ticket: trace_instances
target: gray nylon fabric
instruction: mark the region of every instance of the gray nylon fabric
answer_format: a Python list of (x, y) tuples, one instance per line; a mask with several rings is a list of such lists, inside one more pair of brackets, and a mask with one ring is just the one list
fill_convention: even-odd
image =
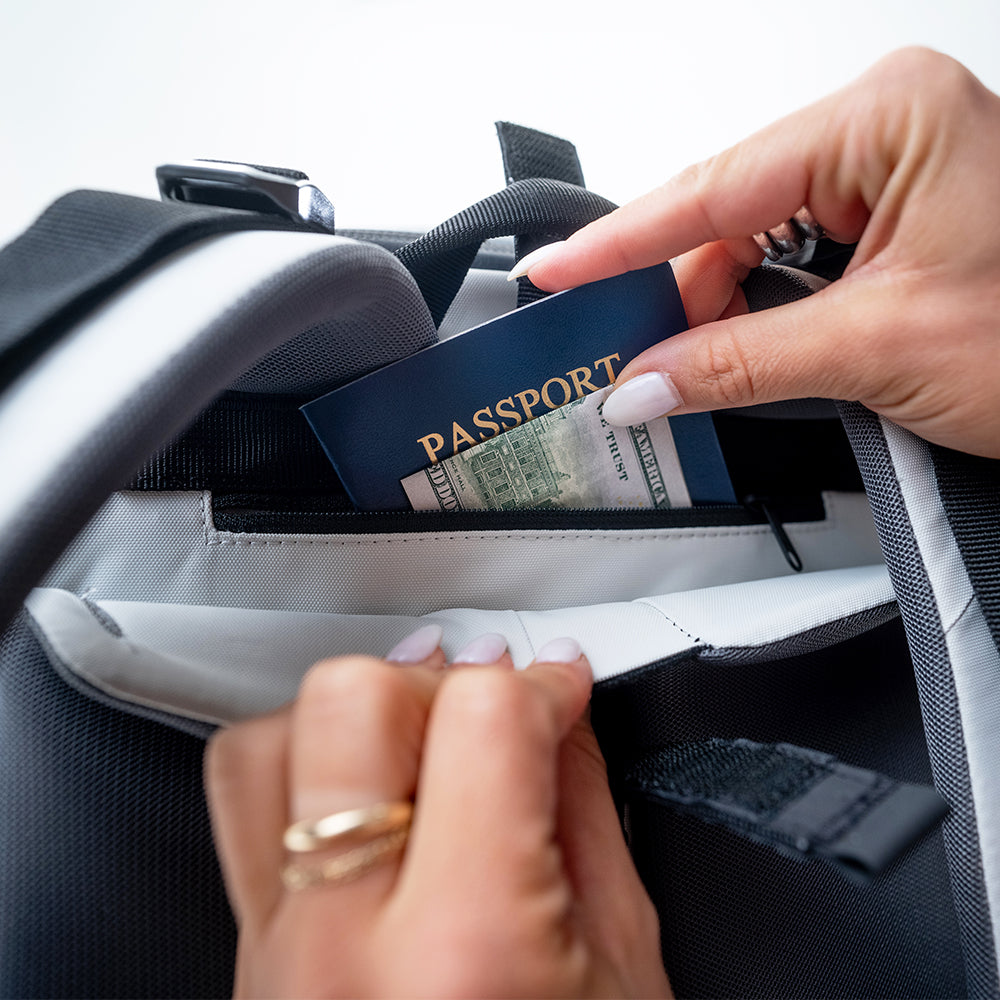
[(859, 462), (886, 560), (900, 604), (921, 703), (928, 749), (936, 786), (953, 810), (942, 828), (947, 853), (952, 890), (959, 921), (970, 997), (996, 997), (1000, 991), (996, 954), (991, 933), (992, 921), (985, 889), (973, 795), (955, 684), (935, 599), (900, 490), (889, 449), (878, 417), (859, 404), (846, 402), (840, 410)]
[[(366, 614), (387, 613), (424, 614), (446, 607), (542, 609), (624, 600), (791, 573), (767, 525), (615, 530), (611, 519), (606, 530), (509, 530), (500, 521), (494, 530), (355, 534), (348, 523), (322, 534), (262, 534), (224, 531), (215, 527), (208, 493), (115, 493), (44, 578), (44, 584), (103, 598)], [(815, 569), (879, 563), (879, 552), (864, 497), (827, 495), (825, 520), (785, 526), (807, 565)]]
[(869, 608), (835, 621), (823, 624), (813, 629), (785, 637), (779, 642), (749, 647), (730, 646), (705, 650), (700, 655), (707, 661), (750, 664), (768, 660), (804, 655), (836, 645), (847, 636), (860, 635), (899, 617), (898, 603), (893, 601)]
[(308, 329), (267, 354), (236, 379), (230, 387), (235, 391), (311, 396), (317, 396), (437, 342), (437, 330), (407, 271), (388, 254), (376, 255), (361, 242), (356, 249), (347, 249), (343, 255), (343, 279), (332, 283), (328, 291), (332, 303), (337, 303), (336, 317)]
[(443, 629), (442, 651), (449, 657), (480, 635), (496, 632), (506, 637), (513, 664), (526, 667), (547, 640), (572, 634), (587, 651), (596, 683), (690, 647), (706, 647), (706, 659), (722, 659), (731, 648), (744, 666), (814, 651), (874, 629), (896, 614), (884, 566), (785, 577), (636, 600), (537, 611), (500, 609), (444, 608), (420, 617), (394, 611), (390, 599), (367, 615), (252, 609), (242, 606), (176, 604), (154, 597), (148, 601), (97, 600), (92, 591), (88, 602), (66, 589), (38, 588), (27, 598), (26, 607), (52, 658), (92, 688), (134, 704), (213, 723), (231, 722), (274, 710), (293, 699), (306, 670), (320, 658), (359, 653), (380, 656), (421, 625), (433, 622)]

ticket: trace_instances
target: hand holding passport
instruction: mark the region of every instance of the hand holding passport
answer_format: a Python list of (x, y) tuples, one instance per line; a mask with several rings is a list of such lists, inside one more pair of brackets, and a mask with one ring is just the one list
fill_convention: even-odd
[[(409, 509), (410, 503), (400, 481), (424, 470), (442, 472), (451, 458), (476, 448), (496, 454), (504, 433), (552, 413), (538, 427), (581, 417), (592, 421), (600, 403), (574, 405), (562, 416), (559, 409), (606, 389), (629, 360), (650, 346), (686, 328), (686, 318), (669, 264), (662, 264), (556, 294), (459, 334), (336, 390), (302, 408), (355, 504), (362, 510)], [(637, 455), (633, 482), (646, 479), (645, 495), (635, 492), (635, 506), (682, 506), (686, 504), (735, 502), (709, 414), (691, 414), (648, 422), (638, 437), (616, 427), (605, 445), (613, 453), (619, 437)], [(650, 446), (642, 435), (661, 421), (672, 448), (662, 443), (660, 450), (671, 455), (672, 471), (656, 473), (664, 488), (652, 487), (642, 468), (650, 469)], [(562, 465), (575, 467), (577, 481), (587, 478), (578, 459), (562, 455)], [(571, 505), (616, 506), (599, 492), (597, 501), (572, 500)], [(580, 434), (541, 435), (551, 442), (567, 442)], [(436, 497), (432, 502), (446, 509), (455, 509)]]

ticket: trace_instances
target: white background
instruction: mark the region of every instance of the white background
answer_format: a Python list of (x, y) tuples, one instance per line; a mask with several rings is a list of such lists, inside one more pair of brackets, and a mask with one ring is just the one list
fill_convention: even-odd
[(492, 123), (502, 118), (554, 132), (577, 143), (589, 187), (617, 202), (627, 200), (766, 123), (846, 82), (885, 53), (904, 44), (928, 44), (961, 59), (994, 90), (1000, 90), (1000, 0), (832, 0), (812, 2), (592, 0), (465, 0), (242, 0), (0, 0), (0, 243), (14, 236), (57, 195), (77, 187), (100, 187), (156, 197), (153, 169), (159, 162), (203, 156), (293, 166), (307, 171), (332, 199), (343, 227), (426, 229), (502, 185), (504, 180)]

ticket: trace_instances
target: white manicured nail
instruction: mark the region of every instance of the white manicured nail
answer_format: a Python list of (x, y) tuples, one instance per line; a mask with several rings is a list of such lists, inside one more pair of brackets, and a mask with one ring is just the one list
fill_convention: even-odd
[(538, 248), (522, 258), (509, 273), (507, 277), (508, 282), (514, 280), (527, 274), (528, 270), (549, 254), (553, 250), (562, 245), (563, 241), (556, 241)]
[(386, 660), (398, 663), (419, 663), (427, 659), (439, 646), (443, 635), (441, 626), (434, 624), (429, 624), (420, 628), (403, 639), (387, 655)]
[(616, 426), (626, 426), (642, 423), (670, 412), (683, 403), (668, 374), (657, 372), (648, 372), (630, 379), (617, 386), (603, 403), (602, 416), (607, 423)]
[(565, 637), (551, 640), (542, 646), (535, 655), (535, 663), (572, 663), (581, 658), (582, 651), (578, 642), (571, 638)]
[(503, 655), (507, 648), (507, 641), (502, 635), (495, 633), (488, 633), (480, 636), (468, 643), (453, 659), (452, 664), (492, 664), (497, 662)]

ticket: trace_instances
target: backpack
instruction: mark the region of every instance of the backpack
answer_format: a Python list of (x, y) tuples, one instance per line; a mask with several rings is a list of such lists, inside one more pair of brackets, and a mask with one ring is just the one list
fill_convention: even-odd
[[(423, 622), (444, 625), (446, 654), (487, 630), (506, 635), (517, 664), (554, 635), (576, 636), (596, 669), (592, 716), (632, 854), (660, 915), (664, 961), (677, 996), (999, 996), (995, 911), (1000, 913), (1000, 803), (993, 772), (1000, 748), (1000, 463), (932, 446), (856, 404), (813, 399), (716, 413), (712, 419), (740, 503), (659, 510), (357, 511), (298, 410), (305, 401), (543, 294), (505, 277), (515, 259), (614, 208), (586, 188), (572, 144), (507, 122), (498, 125), (507, 186), (426, 234), (335, 230), (332, 205), (301, 172), (202, 160), (158, 169), (162, 202), (91, 190), (64, 195), (0, 255), (0, 792), (0, 992), (4, 996), (217, 996), (231, 994), (236, 935), (213, 849), (201, 781), (205, 740), (216, 728), (284, 704), (315, 659), (354, 651), (380, 655)], [(756, 269), (744, 286), (751, 308), (765, 309), (811, 293), (842, 270), (850, 250), (823, 243), (795, 261)]]

